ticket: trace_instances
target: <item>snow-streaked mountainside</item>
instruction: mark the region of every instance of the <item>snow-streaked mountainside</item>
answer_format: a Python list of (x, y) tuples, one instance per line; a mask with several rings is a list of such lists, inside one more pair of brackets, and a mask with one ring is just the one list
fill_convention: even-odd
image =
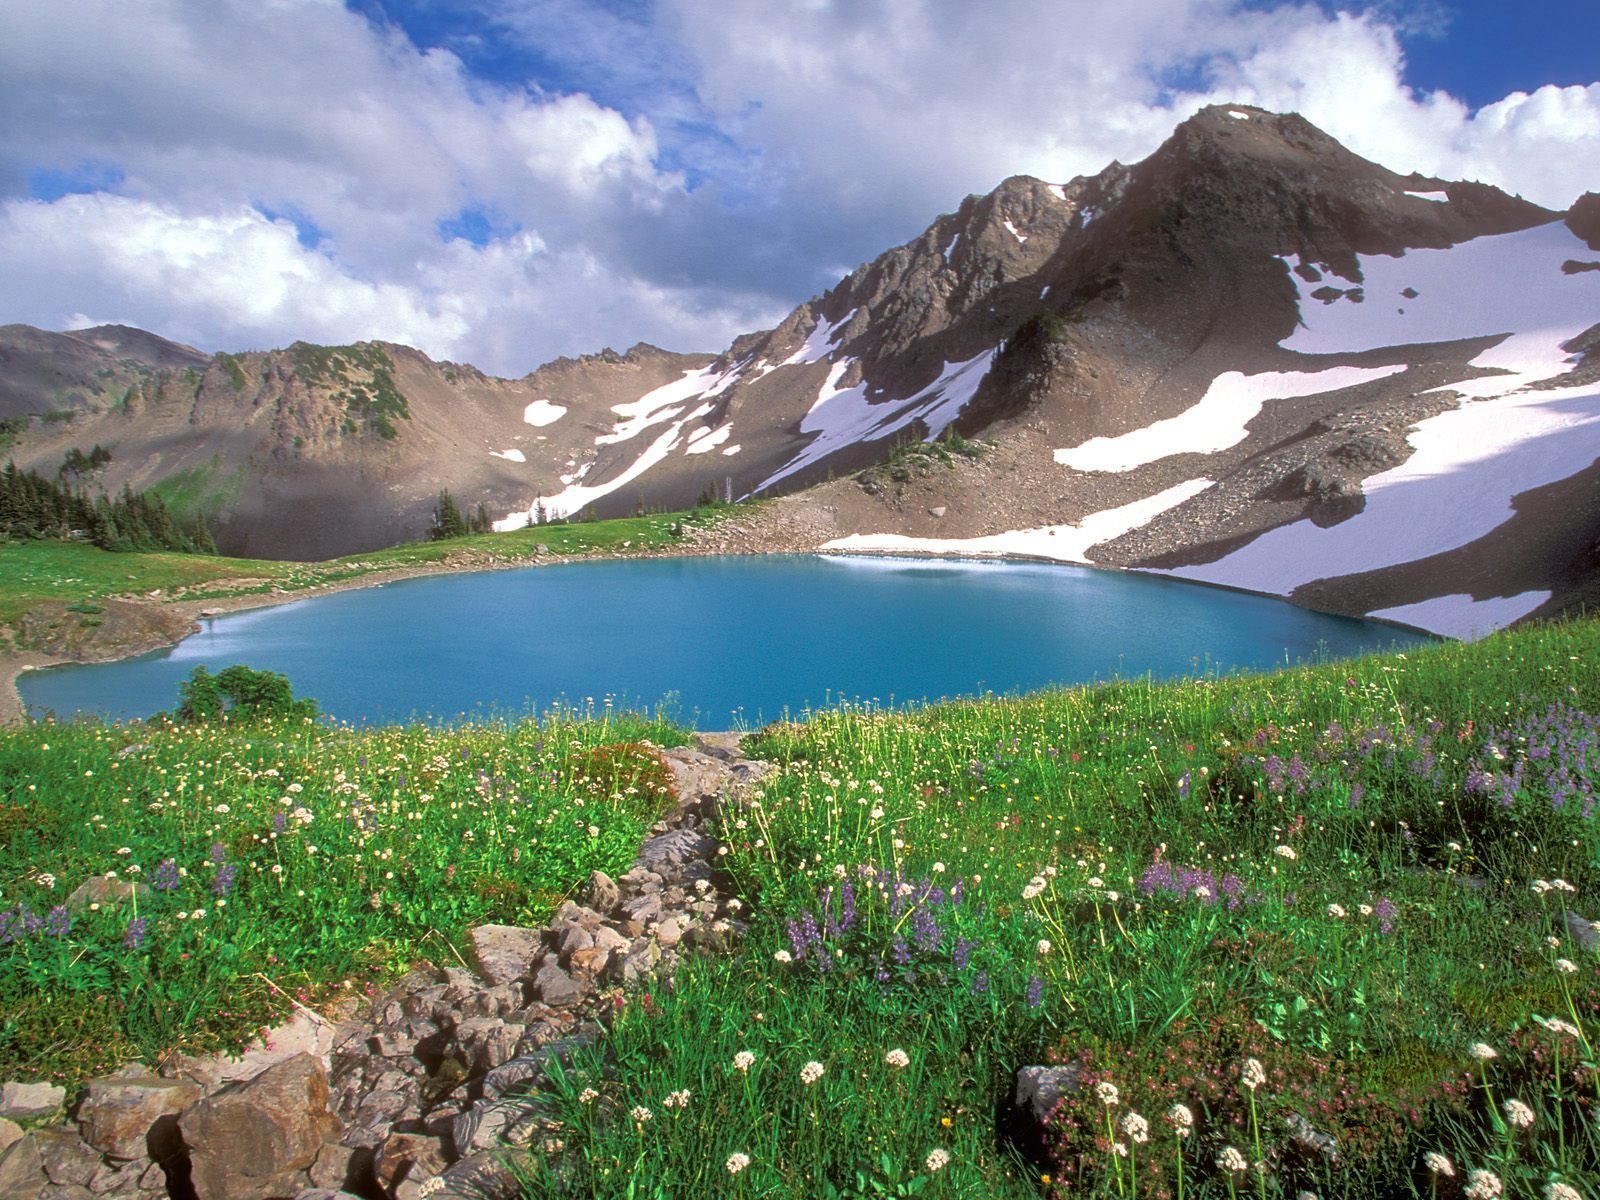
[[(439, 488), (488, 509), (501, 529), (590, 510), (600, 515), (687, 504), (709, 491), (744, 496), (801, 492), (835, 547), (1009, 553), (1160, 571), (1464, 635), (1600, 597), (1600, 195), (1555, 214), (1483, 185), (1397, 174), (1353, 155), (1300, 118), (1231, 105), (1200, 112), (1146, 161), (1059, 184), (1014, 177), (856, 271), (771, 330), (742, 337), (721, 354), (679, 355), (646, 346), (549, 364), (521, 380), (501, 380), (397, 346), (311, 347), (210, 357), (129, 329), (50, 335), (16, 326), (0, 330), (0, 416), (30, 416), (16, 452), (19, 465), (52, 469), (69, 448), (111, 447), (105, 483), (157, 487), (214, 513), (225, 550), (303, 556), (358, 550), (420, 534)], [(981, 459), (923, 473), (870, 471), (898, 441), (936, 438), (948, 428), (993, 443)]]

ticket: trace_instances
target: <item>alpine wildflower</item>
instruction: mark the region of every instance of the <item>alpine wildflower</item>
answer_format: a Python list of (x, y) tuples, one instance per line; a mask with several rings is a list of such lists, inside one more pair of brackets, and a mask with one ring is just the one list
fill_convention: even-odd
[(817, 1082), (822, 1076), (825, 1069), (823, 1064), (813, 1060), (804, 1064), (800, 1073), (800, 1079), (803, 1085), (809, 1086)]
[(1119, 1123), (1119, 1128), (1134, 1144), (1143, 1144), (1148, 1141), (1149, 1133), (1149, 1126), (1147, 1121), (1142, 1115), (1131, 1111), (1124, 1115)]
[(737, 1151), (729, 1155), (725, 1164), (727, 1172), (731, 1175), (737, 1175), (749, 1166), (751, 1161), (749, 1155)]
[(1455, 1172), (1453, 1164), (1448, 1157), (1438, 1151), (1428, 1151), (1423, 1156), (1423, 1163), (1431, 1174), (1454, 1178)]
[(1266, 1082), (1266, 1073), (1260, 1061), (1254, 1058), (1247, 1058), (1242, 1063), (1240, 1069), (1241, 1082), (1248, 1090), (1253, 1091)]
[(1503, 1187), (1501, 1179), (1491, 1171), (1476, 1168), (1469, 1175), (1465, 1190), (1465, 1194), (1468, 1200), (1497, 1200), (1502, 1195)]
[(910, 1062), (909, 1055), (902, 1049), (896, 1048), (888, 1051), (885, 1056), (885, 1061), (887, 1065), (898, 1070), (907, 1067)]
[(1179, 1139), (1188, 1138), (1192, 1133), (1194, 1118), (1192, 1110), (1187, 1106), (1181, 1103), (1176, 1103), (1167, 1111), (1165, 1119)]
[(1108, 1081), (1102, 1081), (1096, 1084), (1095, 1091), (1097, 1098), (1108, 1108), (1117, 1106), (1119, 1100), (1119, 1092), (1117, 1086)]
[(732, 1061), (733, 1067), (742, 1073), (747, 1073), (750, 1067), (754, 1064), (755, 1058), (754, 1054), (747, 1050), (742, 1050), (736, 1053)]
[(1506, 1119), (1509, 1124), (1515, 1127), (1524, 1129), (1529, 1128), (1534, 1124), (1535, 1116), (1534, 1111), (1526, 1103), (1514, 1098), (1505, 1101), (1503, 1108)]
[(1217, 1167), (1225, 1171), (1234, 1172), (1241, 1172), (1248, 1169), (1248, 1162), (1243, 1154), (1236, 1148), (1230, 1145), (1224, 1147), (1215, 1160)]
[(944, 1168), (950, 1161), (950, 1154), (942, 1148), (934, 1148), (928, 1155), (925, 1161), (926, 1169), (931, 1173), (935, 1173)]

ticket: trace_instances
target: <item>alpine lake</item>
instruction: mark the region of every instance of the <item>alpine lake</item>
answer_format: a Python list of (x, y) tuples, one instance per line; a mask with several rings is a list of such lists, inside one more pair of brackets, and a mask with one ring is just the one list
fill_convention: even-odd
[(1279, 600), (1152, 576), (1062, 565), (947, 559), (789, 555), (600, 561), (406, 580), (217, 617), (172, 649), (118, 662), (26, 672), (18, 685), (34, 715), (96, 714), (112, 719), (144, 718), (176, 705), (179, 683), (201, 664), (214, 672), (235, 662), (282, 673), (331, 718), (358, 724), (510, 718), (553, 708), (655, 710), (703, 729), (746, 728), (841, 703), (894, 706), (1142, 676), (1161, 678), (1272, 668), (1424, 643), (1433, 639), (1392, 625), (1310, 612)]

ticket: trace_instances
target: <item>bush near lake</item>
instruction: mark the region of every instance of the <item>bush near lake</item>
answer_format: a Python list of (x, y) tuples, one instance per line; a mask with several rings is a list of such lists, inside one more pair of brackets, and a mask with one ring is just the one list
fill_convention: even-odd
[[(563, 1072), (555, 1104), (565, 1129), (527, 1160), (529, 1196), (1366, 1197), (1570, 1197), (1600, 1194), (1600, 960), (1589, 918), (1600, 918), (1600, 837), (1594, 812), (1600, 696), (1600, 622), (1537, 627), (1483, 641), (1273, 674), (1162, 685), (1136, 682), (892, 713), (858, 708), (822, 713), (746, 742), (782, 767), (749, 808), (727, 820), (723, 861), (753, 924), (736, 956), (694, 964), (624, 1007), (604, 1045)], [(1078, 1081), (1033, 1144), (1005, 1118), (1016, 1068), (1047, 1063), (1074, 1067)]]
[(0, 1079), (43, 1077), (73, 1083), (136, 1059), (155, 1064), (171, 1053), (236, 1046), (289, 1014), (292, 999), (309, 1003), (366, 993), (420, 959), (454, 965), (467, 929), (484, 922), (538, 924), (593, 870), (622, 871), (670, 796), (670, 774), (649, 744), (681, 744), (682, 731), (657, 722), (593, 713), (445, 729), (414, 726), (352, 731), (296, 718), (173, 724), (42, 723), (0, 731)]

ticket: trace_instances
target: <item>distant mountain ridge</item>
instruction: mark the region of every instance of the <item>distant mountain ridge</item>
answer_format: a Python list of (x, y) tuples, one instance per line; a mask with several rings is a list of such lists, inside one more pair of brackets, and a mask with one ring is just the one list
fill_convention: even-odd
[[(491, 509), (506, 527), (547, 515), (686, 505), (709, 490), (763, 496), (808, 489), (842, 546), (1013, 552), (1171, 572), (1458, 633), (1597, 598), (1600, 529), (1593, 475), (1600, 452), (1600, 195), (1557, 215), (1486, 185), (1401, 175), (1356, 156), (1302, 118), (1236, 105), (1210, 107), (1182, 124), (1150, 159), (1058, 185), (1015, 176), (857, 270), (770, 330), (742, 336), (720, 354), (680, 355), (648, 346), (552, 362), (514, 381), (382, 343), (211, 356), (118, 326), (56, 335), (16, 326), (0, 328), (0, 416), (34, 417), (17, 450), (19, 465), (50, 468), (69, 448), (112, 447), (108, 482), (163, 487), (210, 511), (223, 550), (271, 556), (319, 557), (418, 536), (439, 488)], [(882, 486), (840, 478), (882, 462), (897, 440), (935, 437), (947, 428), (995, 442), (981, 461)]]

